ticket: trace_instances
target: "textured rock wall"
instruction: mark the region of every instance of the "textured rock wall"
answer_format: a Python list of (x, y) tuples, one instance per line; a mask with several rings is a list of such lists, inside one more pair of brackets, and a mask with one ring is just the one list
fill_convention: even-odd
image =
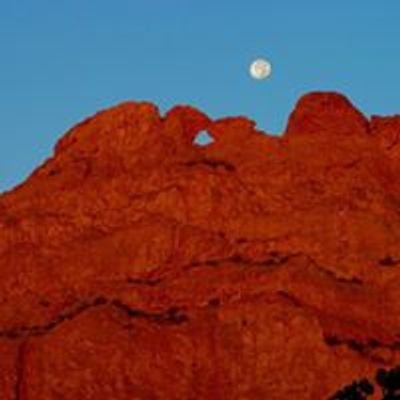
[[(285, 134), (279, 138), (256, 130), (255, 123), (242, 116), (213, 120), (190, 106), (176, 106), (163, 117), (152, 103), (130, 101), (99, 113), (75, 126), (56, 144), (54, 155), (41, 165), (24, 183), (0, 196), (0, 398), (5, 400), (108, 399), (122, 400), (217, 399), (224, 400), (325, 399), (343, 385), (363, 377), (373, 377), (378, 367), (390, 368), (400, 363), (400, 180), (400, 116), (366, 118), (341, 94), (316, 92), (302, 96), (289, 118)], [(213, 136), (215, 142), (203, 147), (192, 143), (198, 132), (205, 129)]]

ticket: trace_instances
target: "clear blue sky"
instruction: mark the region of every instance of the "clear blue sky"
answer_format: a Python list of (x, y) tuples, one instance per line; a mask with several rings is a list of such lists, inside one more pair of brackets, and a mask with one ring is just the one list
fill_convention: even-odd
[[(214, 118), (231, 115), (246, 115), (256, 121), (260, 129), (277, 134), (284, 129), (288, 114), (300, 95), (313, 90), (333, 90), (343, 92), (366, 114), (400, 114), (400, 0), (269, 0), (114, 0), (0, 0), (0, 192), (9, 189), (27, 177), (35, 167), (51, 155), (56, 140), (71, 126), (98, 110), (129, 99), (154, 101), (163, 113), (177, 103), (188, 103), (198, 107)], [(249, 78), (248, 65), (256, 56), (266, 56), (273, 64), (273, 75), (269, 80), (258, 82)]]

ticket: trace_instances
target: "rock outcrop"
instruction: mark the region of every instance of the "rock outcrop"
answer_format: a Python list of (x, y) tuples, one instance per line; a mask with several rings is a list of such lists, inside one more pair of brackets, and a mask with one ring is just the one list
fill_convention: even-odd
[[(214, 121), (191, 106), (177, 106), (161, 117), (155, 104), (131, 101), (101, 112), (75, 126), (56, 144), (54, 153), (25, 182), (0, 197), (0, 398), (6, 400), (90, 400), (94, 399), (133, 400), (238, 400), (325, 399), (348, 382), (373, 377), (378, 368), (392, 368), (400, 363), (400, 116), (365, 118), (344, 96), (334, 93), (311, 93), (302, 97), (291, 114), (284, 136), (271, 136), (256, 129), (255, 123), (244, 117), (230, 117)], [(192, 143), (200, 130), (207, 130), (215, 140), (205, 147)]]

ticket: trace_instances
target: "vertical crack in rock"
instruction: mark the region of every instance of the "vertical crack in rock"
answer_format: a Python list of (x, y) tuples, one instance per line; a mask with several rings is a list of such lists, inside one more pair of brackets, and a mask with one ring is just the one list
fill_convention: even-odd
[(15, 400), (24, 400), (24, 377), (25, 361), (26, 349), (28, 345), (28, 340), (25, 339), (21, 341), (18, 347), (16, 358), (15, 367)]

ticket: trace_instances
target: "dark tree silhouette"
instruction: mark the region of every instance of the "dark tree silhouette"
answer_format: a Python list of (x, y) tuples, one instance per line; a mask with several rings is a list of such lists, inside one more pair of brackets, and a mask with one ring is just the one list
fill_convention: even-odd
[(344, 388), (340, 390), (331, 397), (330, 396), (329, 400), (366, 400), (368, 396), (374, 393), (374, 387), (367, 379), (363, 379), (359, 381), (355, 381), (350, 385), (345, 386)]
[[(386, 370), (381, 368), (377, 370), (375, 380), (378, 386), (380, 386), (382, 392), (382, 396), (381, 400), (400, 400), (400, 365), (390, 370)], [(374, 387), (365, 377), (363, 380), (355, 381), (351, 384), (344, 387), (327, 400), (365, 400), (374, 393)]]
[(378, 369), (376, 373), (376, 377), (375, 379), (377, 383), (382, 389), (382, 393), (383, 397), (382, 400), (400, 400), (400, 366), (398, 366), (388, 371), (384, 369)]

